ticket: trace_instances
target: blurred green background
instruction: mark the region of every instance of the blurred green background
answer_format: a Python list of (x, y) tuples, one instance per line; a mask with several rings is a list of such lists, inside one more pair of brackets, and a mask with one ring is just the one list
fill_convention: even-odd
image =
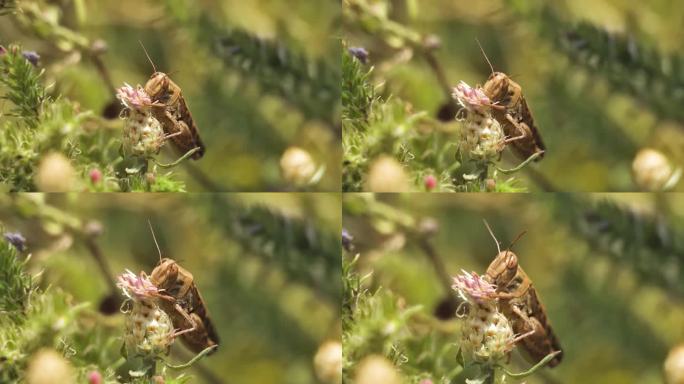
[[(390, 18), (431, 39), (437, 61), (451, 87), (462, 80), (471, 85), (484, 84), (491, 70), (475, 40), (480, 41), (495, 70), (505, 72), (520, 85), (547, 147), (546, 156), (535, 168), (519, 174), (532, 190), (581, 191), (633, 191), (637, 189), (631, 178), (632, 161), (640, 148), (653, 147), (664, 153), (678, 167), (684, 160), (681, 149), (684, 143), (681, 109), (683, 76), (681, 52), (684, 48), (684, 31), (681, 27), (684, 2), (672, 0), (637, 2), (626, 0), (572, 0), (551, 2), (536, 0), (447, 1), (382, 0), (367, 2), (386, 11)], [(362, 46), (369, 50), (369, 65), (374, 66), (373, 84), (382, 84), (384, 93), (395, 95), (413, 105), (416, 111), (426, 110), (435, 117), (448, 100), (431, 66), (417, 48), (413, 50), (395, 40), (365, 33), (356, 25), (345, 30), (350, 47)], [(596, 41), (574, 33), (577, 23), (585, 22), (615, 35), (603, 41), (597, 37)], [(626, 38), (629, 51), (627, 58), (617, 45), (599, 53), (584, 54), (597, 40), (608, 47), (619, 36)], [(439, 129), (457, 133), (458, 123), (452, 122)], [(518, 160), (505, 151), (508, 164), (519, 164)]]
[[(102, 1), (96, 0), (36, 1), (27, 0), (23, 3), (38, 3), (47, 19), (73, 30), (92, 41), (101, 40), (108, 49), (102, 58), (103, 66), (114, 86), (145, 84), (153, 70), (139, 42), (143, 43), (159, 71), (168, 72), (181, 88), (207, 149), (204, 159), (180, 167), (181, 179), (186, 181), (189, 191), (217, 190), (228, 191), (279, 191), (295, 188), (281, 176), (280, 157), (288, 147), (297, 146), (310, 153), (317, 167), (325, 166), (326, 171), (321, 180), (309, 189), (328, 191), (339, 190), (341, 153), (338, 122), (333, 117), (335, 112), (318, 98), (316, 90), (306, 91), (311, 84), (304, 78), (292, 78), (281, 63), (268, 62), (277, 77), (281, 70), (284, 93), (277, 92), (265, 75), (254, 68), (263, 69), (264, 64), (225, 64), (218, 54), (218, 41), (236, 30), (244, 31), (265, 41), (272, 41), (282, 45), (282, 59), (303, 66), (319, 62), (333, 75), (339, 72), (339, 42), (337, 32), (340, 4), (333, 1), (267, 1), (216, 0), (200, 1), (174, 0), (144, 0)], [(26, 50), (36, 51), (41, 57), (40, 65), (46, 69), (45, 82), (53, 85), (52, 92), (79, 102), (83, 109), (91, 109), (99, 115), (115, 98), (94, 62), (85, 54), (65, 46), (59, 47), (31, 31), (19, 27), (12, 16), (2, 16), (0, 20), (0, 44), (18, 43)], [(308, 60), (299, 64), (294, 57), (300, 53)], [(176, 154), (167, 151), (166, 161), (177, 158)], [(315, 69), (299, 68), (303, 72)], [(117, 125), (110, 129), (122, 129)]]
[[(440, 272), (448, 277), (460, 274), (462, 269), (483, 274), (497, 253), (496, 245), (482, 222), (486, 218), (503, 247), (507, 247), (521, 232), (528, 231), (514, 246), (519, 262), (533, 282), (564, 350), (563, 362), (556, 368), (543, 370), (524, 380), (530, 383), (662, 383), (663, 362), (670, 348), (684, 341), (684, 243), (684, 195), (610, 194), (573, 195), (557, 194), (518, 196), (433, 195), (424, 200), (414, 194), (392, 195), (348, 194), (344, 199), (343, 226), (354, 238), (355, 250), (346, 257), (361, 254), (356, 267), (361, 276), (367, 276), (365, 286), (372, 292), (381, 287), (380, 295), (394, 291), (402, 309), (422, 304), (424, 313), (444, 316), (445, 300), (450, 291), (440, 280)], [(458, 337), (453, 318), (430, 327), (445, 332), (437, 338), (447, 344), (458, 342)], [(404, 372), (414, 370), (430, 374), (423, 363), (410, 360), (397, 364)], [(432, 263), (421, 242), (425, 238), (445, 267)], [(418, 321), (408, 333), (420, 339), (425, 332), (426, 321)], [(523, 371), (531, 366), (514, 351), (514, 371)], [(455, 348), (444, 357), (446, 367), (455, 366)], [(425, 356), (421, 351), (404, 352), (410, 356)], [(411, 224), (416, 229), (407, 229), (402, 222)], [(402, 345), (410, 350), (412, 343)]]
[[(70, 228), (72, 222), (79, 228), (101, 228), (101, 234), (94, 240), (113, 276), (126, 270), (151, 272), (158, 261), (158, 253), (148, 226), (148, 218), (154, 228), (163, 256), (173, 258), (193, 274), (221, 340), (218, 352), (200, 362), (201, 367), (187, 372), (195, 377), (190, 382), (243, 384), (315, 383), (313, 358), (319, 346), (326, 340), (339, 340), (340, 267), (339, 263), (340, 197), (336, 194), (235, 194), (227, 195), (205, 194), (181, 195), (156, 194), (134, 195), (110, 194), (106, 198), (94, 194), (67, 195), (0, 195), (0, 222), (5, 231), (20, 232), (26, 237), (28, 250), (32, 255), (28, 266), (33, 275), (42, 270), (41, 286), (64, 290), (73, 296), (75, 303), (90, 302), (89, 311), (100, 311), (99, 316), (85, 315), (85, 324), (92, 324), (87, 319), (95, 319), (95, 330), (101, 328), (117, 337), (110, 345), (101, 340), (94, 347), (102, 349), (99, 355), (117, 357), (122, 343), (123, 316), (118, 313), (119, 303), (109, 301), (104, 307), (102, 302), (112, 293), (81, 231)], [(186, 361), (193, 355), (176, 342), (172, 349), (171, 361)], [(81, 356), (87, 356), (82, 348), (93, 348), (75, 344), (71, 346)], [(118, 288), (113, 292), (116, 299), (124, 299)]]

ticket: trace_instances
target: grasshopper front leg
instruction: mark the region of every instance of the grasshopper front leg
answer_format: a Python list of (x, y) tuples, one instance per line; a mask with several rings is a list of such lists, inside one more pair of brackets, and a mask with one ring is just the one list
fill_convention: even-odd
[(520, 134), (520, 135), (513, 137), (508, 138), (504, 140), (505, 144), (515, 141), (524, 139), (532, 136), (530, 128), (523, 122), (517, 122), (508, 112), (505, 116), (508, 121), (513, 125)]
[[(520, 342), (524, 345), (526, 350), (529, 354), (530, 362), (536, 363), (554, 351), (553, 345), (550, 342), (550, 337), (544, 325), (536, 318), (527, 314), (516, 305), (511, 305), (511, 310), (516, 318), (510, 319), (513, 324), (514, 331), (520, 335), (515, 338), (516, 343)], [(549, 366), (553, 367), (560, 362), (560, 358), (549, 361)]]
[(186, 333), (190, 333), (196, 331), (201, 323), (201, 319), (195, 314), (188, 314), (179, 304), (175, 304), (174, 307), (177, 312), (182, 316), (183, 316), (187, 323), (190, 324), (190, 328), (187, 328), (179, 331), (174, 334), (174, 337), (177, 337)]

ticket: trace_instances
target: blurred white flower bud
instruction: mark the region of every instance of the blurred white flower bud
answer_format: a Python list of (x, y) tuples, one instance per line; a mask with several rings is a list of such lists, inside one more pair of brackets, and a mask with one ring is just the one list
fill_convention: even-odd
[(39, 191), (46, 192), (67, 192), (75, 189), (76, 174), (74, 169), (70, 162), (62, 153), (53, 152), (44, 156), (39, 165), (37, 172), (34, 177), (34, 181)]
[(384, 357), (376, 355), (372, 355), (363, 359), (359, 364), (356, 370), (355, 381), (356, 384), (398, 384), (401, 382), (400, 377), (394, 366)]
[(313, 159), (309, 153), (301, 148), (292, 146), (287, 149), (283, 154), (280, 160), (280, 165), (283, 177), (288, 182), (297, 186), (302, 186), (310, 183), (310, 182), (316, 173), (316, 165)]
[(671, 349), (664, 363), (664, 368), (665, 380), (667, 384), (684, 384), (684, 344), (681, 344)]
[(76, 383), (71, 365), (60, 353), (52, 349), (42, 349), (34, 353), (30, 359), (26, 375), (26, 384), (67, 384)]
[(342, 380), (342, 344), (338, 341), (332, 341), (332, 340), (324, 343), (320, 346), (314, 358), (314, 366), (316, 375), (320, 381), (326, 384), (340, 384)]
[(676, 183), (676, 180), (672, 180), (674, 173), (673, 169), (667, 157), (660, 152), (650, 148), (644, 148), (639, 151), (635, 157), (632, 164), (633, 177), (635, 182), (640, 189), (647, 191), (658, 191), (663, 190), (668, 185)]
[(373, 192), (406, 192), (410, 190), (408, 177), (402, 166), (395, 160), (388, 156), (381, 156), (371, 164), (369, 174), (367, 181), (366, 189)]

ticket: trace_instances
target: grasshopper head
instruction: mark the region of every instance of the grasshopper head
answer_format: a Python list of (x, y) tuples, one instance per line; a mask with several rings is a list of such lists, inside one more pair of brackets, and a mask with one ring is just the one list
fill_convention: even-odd
[(170, 80), (168, 75), (162, 72), (154, 72), (151, 76), (145, 85), (144, 89), (153, 100), (157, 100), (161, 98), (168, 91), (169, 85)]
[(505, 250), (500, 252), (492, 262), (487, 269), (486, 274), (489, 278), (491, 283), (495, 284), (497, 287), (505, 287), (515, 278), (518, 268), (518, 260), (516, 254), (509, 250)]
[(501, 72), (493, 72), (489, 77), (483, 88), (484, 93), (493, 101), (499, 101), (503, 100), (509, 91), (508, 87), (510, 79), (507, 75)]
[(150, 278), (153, 284), (159, 288), (164, 289), (169, 289), (171, 285), (175, 283), (177, 279), (179, 268), (178, 264), (174, 260), (167, 258), (162, 258), (159, 263), (154, 269), (151, 274)]

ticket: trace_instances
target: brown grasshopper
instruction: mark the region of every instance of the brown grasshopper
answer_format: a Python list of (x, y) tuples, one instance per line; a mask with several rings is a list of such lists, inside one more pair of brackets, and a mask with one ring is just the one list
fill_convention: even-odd
[[(487, 228), (497, 244), (498, 254), (488, 267), (484, 279), (495, 285), (502, 312), (510, 321), (514, 332), (518, 335), (518, 342), (528, 354), (527, 358), (533, 363), (537, 363), (550, 354), (557, 353), (548, 363), (548, 367), (554, 367), (561, 362), (563, 354), (558, 340), (548, 320), (545, 308), (538, 296), (531, 280), (518, 263), (518, 258), (510, 249), (512, 245), (504, 251), (500, 250), (499, 243), (486, 221)], [(513, 243), (525, 234), (523, 231)]]
[(504, 73), (500, 72), (495, 72), (481, 45), (479, 46), (492, 72), (482, 89), (485, 94), (492, 102), (493, 116), (501, 125), (507, 138), (505, 144), (511, 143), (516, 154), (524, 160), (538, 153), (536, 160), (542, 159), (545, 147), (539, 132), (534, 123), (534, 119), (523, 95), (521, 86)]
[(199, 148), (190, 157), (195, 160), (199, 159), (203, 156), (205, 149), (204, 145), (200, 137), (198, 129), (187, 106), (180, 87), (176, 83), (172, 81), (169, 75), (163, 72), (159, 73), (144, 47), (145, 53), (153, 68), (154, 72), (143, 88), (150, 97), (152, 101), (152, 112), (154, 116), (161, 124), (165, 132), (171, 139), (176, 149), (182, 154), (184, 154), (196, 148)]
[[(161, 251), (159, 251), (160, 261), (150, 275), (151, 282), (164, 293), (160, 297), (159, 303), (162, 308), (171, 318), (174, 327), (181, 329), (174, 336), (180, 336), (184, 344), (191, 350), (198, 353), (210, 347), (218, 345), (219, 339), (208, 314), (205, 303), (194, 281), (192, 274), (172, 259), (161, 257)], [(154, 232), (152, 232), (155, 243), (159, 249)]]

